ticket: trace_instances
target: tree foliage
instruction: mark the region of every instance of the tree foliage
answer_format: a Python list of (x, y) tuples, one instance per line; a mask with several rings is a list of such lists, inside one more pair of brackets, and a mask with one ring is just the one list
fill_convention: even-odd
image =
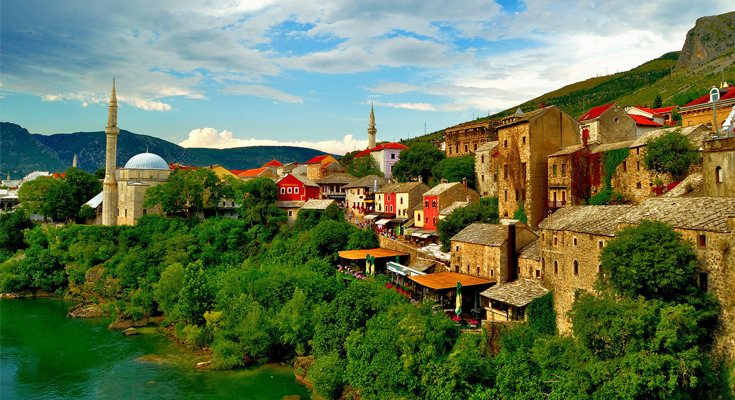
[(384, 173), (380, 171), (377, 161), (373, 157), (368, 154), (358, 157), (357, 157), (352, 160), (351, 161), (347, 168), (347, 173), (360, 178), (370, 175), (376, 175), (382, 177), (384, 176)]
[(218, 189), (222, 183), (213, 170), (201, 168), (183, 170), (177, 169), (172, 172), (165, 183), (147, 189), (144, 198), (143, 208), (153, 208), (160, 205), (164, 213), (175, 213), (184, 212), (190, 218), (202, 211), (206, 207), (213, 207), (221, 198), (221, 193)]
[(418, 142), (413, 144), (407, 149), (402, 150), (399, 156), (399, 160), (393, 167), (392, 176), (401, 182), (406, 182), (417, 179), (421, 175), (423, 182), (429, 182), (434, 166), (441, 162), (445, 157), (444, 153), (439, 149), (425, 142)]
[(437, 229), (442, 246), (442, 251), (448, 252), (450, 250), (451, 238), (466, 227), (475, 222), (492, 223), (499, 223), (498, 197), (484, 197), (477, 203), (456, 209), (445, 218), (437, 222)]
[(443, 179), (445, 179), (449, 182), (462, 182), (466, 177), (468, 187), (472, 189), (476, 189), (475, 180), (474, 161), (474, 156), (470, 155), (466, 156), (450, 157), (445, 158), (435, 165), (432, 171), (433, 176), (436, 181)]
[(25, 213), (21, 212), (9, 212), (0, 214), (0, 244), (0, 263), (11, 256), (17, 251), (28, 247), (24, 240), (24, 230), (34, 228), (33, 224)]
[(697, 151), (686, 136), (682, 134), (680, 129), (676, 129), (668, 132), (658, 137), (650, 139), (647, 143), (646, 150), (644, 157), (644, 165), (647, 170), (662, 174), (668, 174), (678, 181), (682, 179), (686, 174), (689, 168), (697, 159)]

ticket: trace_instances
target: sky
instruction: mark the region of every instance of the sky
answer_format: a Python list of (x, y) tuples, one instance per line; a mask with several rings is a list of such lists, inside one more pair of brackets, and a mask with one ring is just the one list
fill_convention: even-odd
[(394, 141), (417, 136), (516, 106), (539, 95), (588, 78), (628, 70), (683, 46), (686, 34), (700, 17), (733, 11), (731, 0), (587, 1), (501, 0), (447, 1), (419, 0), (388, 1), (302, 0), (173, 0), (137, 1), (77, 0), (73, 1), (3, 0), (0, 4), (0, 121), (17, 123), (33, 133), (49, 134), (104, 130), (107, 120), (107, 107), (114, 77), (119, 104), (118, 124), (121, 129), (161, 138), (183, 146), (221, 148), (266, 145), (296, 145), (338, 154), (367, 147), (367, 130), (371, 104), (375, 109), (378, 141)]

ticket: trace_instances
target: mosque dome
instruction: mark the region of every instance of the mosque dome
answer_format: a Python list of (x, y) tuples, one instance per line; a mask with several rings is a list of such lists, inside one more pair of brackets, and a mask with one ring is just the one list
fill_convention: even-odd
[(124, 169), (142, 169), (165, 170), (169, 170), (168, 163), (164, 159), (157, 155), (150, 153), (141, 153), (131, 158), (125, 165)]

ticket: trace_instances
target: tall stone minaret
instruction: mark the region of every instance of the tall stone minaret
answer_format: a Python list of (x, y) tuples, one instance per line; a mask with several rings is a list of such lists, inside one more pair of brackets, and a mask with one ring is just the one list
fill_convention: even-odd
[(75, 154), (73, 160), (73, 162), (72, 167), (77, 168), (77, 154)]
[(106, 165), (105, 176), (103, 184), (103, 201), (102, 224), (109, 226), (116, 225), (118, 210), (117, 184), (115, 175), (116, 169), (116, 148), (117, 136), (119, 133), (119, 129), (117, 125), (117, 106), (115, 86), (115, 82), (113, 78), (113, 86), (110, 101), (108, 115), (108, 126), (104, 129), (107, 136), (106, 149)]
[(371, 149), (376, 147), (376, 136), (377, 130), (375, 127), (375, 119), (374, 112), (372, 104), (371, 105), (371, 111), (369, 123), (369, 127), (367, 131), (369, 136), (369, 142), (368, 149)]

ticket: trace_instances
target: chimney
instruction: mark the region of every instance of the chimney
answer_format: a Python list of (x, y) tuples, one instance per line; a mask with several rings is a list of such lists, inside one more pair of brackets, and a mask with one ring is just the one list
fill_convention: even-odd
[(469, 203), (469, 197), (467, 183), (467, 179), (468, 178), (464, 177), (462, 182), (464, 187), (465, 197), (467, 202), (468, 201)]
[(726, 215), (727, 221), (727, 227), (730, 232), (735, 232), (735, 214), (728, 214), (730, 215)]
[(419, 175), (418, 178), (418, 182), (420, 183), (424, 182), (423, 181), (422, 175)]
[(508, 226), (508, 236), (507, 251), (508, 269), (507, 282), (512, 282), (518, 279), (518, 255), (516, 251), (516, 223), (520, 222), (519, 220), (511, 219), (500, 219), (500, 224)]
[(541, 108), (544, 109), (546, 108), (546, 103), (541, 103)]

